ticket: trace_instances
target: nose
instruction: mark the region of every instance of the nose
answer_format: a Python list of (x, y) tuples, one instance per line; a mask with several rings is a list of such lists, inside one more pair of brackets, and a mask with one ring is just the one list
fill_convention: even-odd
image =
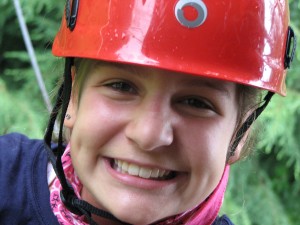
[(126, 137), (136, 144), (139, 148), (143, 150), (150, 151), (157, 149), (159, 149), (159, 147), (168, 146), (172, 144), (174, 136), (173, 132), (172, 121), (169, 111), (168, 106), (163, 107), (157, 106), (155, 107), (144, 107), (136, 112), (132, 117), (131, 121), (127, 125), (125, 131)]

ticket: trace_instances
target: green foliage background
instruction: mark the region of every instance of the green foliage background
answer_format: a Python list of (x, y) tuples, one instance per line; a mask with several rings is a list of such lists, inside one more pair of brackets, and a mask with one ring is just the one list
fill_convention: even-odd
[[(246, 159), (232, 166), (230, 181), (222, 212), (227, 214), (238, 225), (299, 225), (300, 199), (300, 40), (300, 0), (290, 0), (291, 24), (298, 37), (298, 47), (296, 57), (287, 77), (288, 97), (275, 96), (260, 120), (261, 137), (256, 146), (255, 153)], [(0, 134), (16, 132), (24, 133), (33, 138), (42, 138), (48, 118), (48, 113), (44, 104), (34, 75), (17, 20), (12, 0), (1, 0), (0, 5), (0, 128)], [(64, 1), (44, 1), (34, 0), (28, 1), (20, 0), (23, 11), (37, 57), (39, 65), (45, 81), (47, 90), (53, 90), (62, 71), (62, 61), (51, 56), (51, 44), (60, 24), (61, 16), (63, 11)]]

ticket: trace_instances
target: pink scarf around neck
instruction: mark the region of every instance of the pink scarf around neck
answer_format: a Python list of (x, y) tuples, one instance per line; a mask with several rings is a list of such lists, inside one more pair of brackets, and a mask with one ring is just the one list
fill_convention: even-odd
[[(208, 198), (202, 203), (193, 209), (178, 215), (170, 217), (159, 222), (154, 223), (152, 224), (159, 225), (177, 225), (181, 224), (192, 225), (210, 225), (213, 223), (217, 216), (223, 201), (224, 195), (228, 181), (229, 171), (230, 170), (229, 165), (226, 165), (223, 175), (219, 183), (216, 188)], [(57, 217), (59, 224), (64, 225), (88, 225), (85, 221), (84, 216), (79, 216), (70, 212), (63, 204), (60, 198), (60, 192), (62, 188), (59, 180), (56, 176), (54, 180), (50, 187), (50, 202), (53, 213)], [(67, 179), (70, 183), (74, 189), (75, 193), (79, 199), (81, 199), (80, 194), (82, 187), (82, 185), (74, 170), (70, 154), (70, 145), (68, 145), (62, 157), (63, 168)]]

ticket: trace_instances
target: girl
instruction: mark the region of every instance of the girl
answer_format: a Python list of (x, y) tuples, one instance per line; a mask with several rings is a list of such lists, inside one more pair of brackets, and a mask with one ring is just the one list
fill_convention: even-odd
[[(112, 0), (94, 0), (84, 1), (67, 1), (60, 30), (54, 40), (53, 49), (54, 55), (66, 58), (64, 78), (44, 139), (44, 144), (38, 140), (29, 140), (23, 136), (14, 133), (0, 138), (0, 149), (11, 149), (1, 156), (1, 190), (8, 190), (1, 193), (1, 224), (199, 224), (203, 225), (218, 224), (232, 224), (226, 216), (218, 217), (227, 183), (230, 165), (246, 154), (245, 142), (249, 137), (248, 129), (267, 105), (274, 93), (285, 95), (285, 75), (293, 57), (295, 38), (292, 30), (289, 26), (288, 2), (283, 0), (204, 1), (200, 0), (137, 1), (131, 0), (124, 3)], [(52, 144), (53, 127), (59, 113), (61, 117), (58, 144)], [(264, 94), (264, 100), (259, 99)]]

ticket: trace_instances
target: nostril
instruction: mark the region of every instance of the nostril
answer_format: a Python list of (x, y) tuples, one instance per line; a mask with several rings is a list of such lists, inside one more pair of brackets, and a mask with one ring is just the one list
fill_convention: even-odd
[(135, 121), (127, 125), (125, 132), (127, 138), (133, 142), (141, 149), (150, 151), (163, 146), (168, 146), (172, 144), (173, 140), (173, 129), (171, 125), (167, 121), (149, 120), (148, 118), (148, 121), (143, 120), (143, 122), (137, 121)]

